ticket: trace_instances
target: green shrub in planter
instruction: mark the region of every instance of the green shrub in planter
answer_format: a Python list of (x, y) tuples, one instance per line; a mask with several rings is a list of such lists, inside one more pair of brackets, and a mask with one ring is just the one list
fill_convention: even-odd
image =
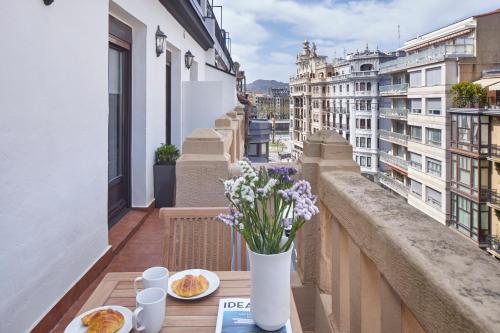
[(451, 86), (450, 92), (452, 95), (452, 100), (454, 107), (461, 108), (466, 108), (483, 107), (486, 101), (487, 90), (479, 84), (468, 82), (461, 82), (455, 84)]
[(157, 208), (166, 207), (171, 207), (175, 206), (175, 165), (176, 161), (179, 156), (179, 150), (173, 145), (162, 144), (155, 152), (154, 179), (154, 184), (155, 204)]
[(174, 146), (176, 145), (168, 144), (163, 144), (156, 150), (155, 155), (155, 160), (156, 164), (163, 165), (175, 165), (175, 161), (178, 159), (179, 155), (179, 150)]

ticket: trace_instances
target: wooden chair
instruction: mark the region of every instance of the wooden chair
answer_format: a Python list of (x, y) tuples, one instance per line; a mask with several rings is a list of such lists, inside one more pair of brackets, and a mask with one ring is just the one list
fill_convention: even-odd
[(247, 261), (246, 244), (239, 234), (217, 219), (218, 214), (229, 212), (228, 208), (207, 208), (188, 207), (184, 208), (162, 208), (159, 212), (165, 228), (165, 238), (163, 263), (171, 272), (193, 268), (200, 268), (215, 271), (248, 270)]

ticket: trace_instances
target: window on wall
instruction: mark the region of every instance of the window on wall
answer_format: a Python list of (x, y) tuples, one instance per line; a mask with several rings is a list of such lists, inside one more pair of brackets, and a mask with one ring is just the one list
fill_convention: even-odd
[(367, 91), (371, 91), (371, 84), (369, 81), (366, 85), (366, 89)]
[(356, 147), (363, 148), (371, 148), (371, 138), (363, 137), (356, 137)]
[(421, 170), (422, 168), (422, 155), (416, 153), (410, 152), (410, 166), (411, 166), (416, 169)]
[(359, 118), (360, 119), (356, 119), (356, 128), (361, 129), (371, 129), (371, 119)]
[(426, 86), (431, 86), (440, 85), (441, 83), (441, 67), (437, 67), (435, 68), (431, 68), (426, 70)]
[(422, 196), (422, 183), (416, 181), (412, 179), (411, 180), (410, 189), (411, 193), (419, 197), (420, 199)]
[(421, 87), (422, 85), (422, 73), (419, 69), (419, 71), (410, 72), (410, 87)]
[(356, 161), (360, 166), (367, 167), (371, 167), (371, 157), (361, 156), (356, 156)]
[(411, 113), (420, 114), (422, 113), (422, 100), (420, 99), (412, 99), (410, 100), (411, 106)]
[(365, 91), (365, 84), (366, 83), (362, 82), (360, 84), (360, 91)]
[(427, 163), (426, 171), (430, 174), (439, 177), (441, 177), (441, 161), (427, 157), (426, 159)]
[(349, 92), (350, 84), (346, 84), (346, 91)]
[(458, 230), (474, 240), (478, 240), (481, 242), (485, 241), (486, 236), (489, 234), (489, 207), (485, 204), (478, 204), (454, 193), (451, 193), (451, 217), (452, 225)]
[(410, 126), (410, 138), (413, 140), (418, 141), (422, 141), (422, 128), (419, 126)]
[(435, 207), (439, 207), (440, 208), (442, 204), (441, 192), (440, 192), (429, 187), (426, 187), (426, 202)]
[(341, 94), (342, 90), (342, 85), (339, 85), (339, 91)]
[(427, 143), (432, 145), (439, 146), (441, 145), (441, 131), (442, 130), (438, 129), (427, 128)]
[(427, 106), (427, 114), (430, 115), (441, 115), (441, 98), (429, 98), (426, 100)]

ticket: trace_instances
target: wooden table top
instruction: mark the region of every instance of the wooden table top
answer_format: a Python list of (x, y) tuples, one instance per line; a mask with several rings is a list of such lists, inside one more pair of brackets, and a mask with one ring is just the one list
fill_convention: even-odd
[[(167, 303), (166, 318), (162, 332), (169, 333), (187, 332), (204, 333), (214, 333), (216, 324), (219, 300), (223, 298), (237, 297), (244, 298), (250, 298), (250, 272), (228, 271), (215, 272), (219, 277), (221, 282), (219, 288), (212, 294), (200, 300), (183, 301), (167, 296)], [(120, 305), (131, 309), (135, 309), (135, 292), (133, 286), (133, 280), (142, 274), (138, 272), (113, 272), (106, 275), (79, 312), (81, 313), (96, 307), (107, 305)], [(302, 333), (295, 302), (291, 296), (291, 322), (293, 333)]]

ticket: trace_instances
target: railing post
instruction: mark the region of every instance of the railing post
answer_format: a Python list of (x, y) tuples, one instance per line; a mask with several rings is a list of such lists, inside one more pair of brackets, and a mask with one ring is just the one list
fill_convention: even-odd
[[(215, 120), (215, 130), (220, 133), (226, 136), (226, 140), (230, 142), (230, 146), (227, 150), (231, 156), (230, 162), (234, 163), (238, 158), (237, 153), (237, 136), (238, 128), (236, 124), (227, 116), (225, 115), (220, 117)], [(231, 138), (227, 138), (229, 131)]]
[[(318, 183), (320, 173), (324, 171), (348, 171), (359, 172), (359, 167), (352, 159), (352, 147), (342, 136), (335, 132), (326, 130), (313, 133), (304, 144), (304, 153), (299, 159), (299, 161), (302, 177), (310, 182), (314, 193), (318, 193), (319, 188)], [(317, 254), (321, 255), (321, 237), (318, 232), (318, 228), (322, 228), (319, 215), (307, 223), (298, 234), (298, 271), (304, 284), (317, 283), (321, 291), (331, 291), (331, 283), (330, 272), (321, 274), (320, 264), (324, 259), (329, 262), (330, 258), (318, 258)], [(323, 223), (330, 223), (329, 219), (324, 219)], [(317, 258), (316, 260), (309, 260), (312, 258)], [(328, 228), (324, 225), (323, 229)]]
[(227, 201), (224, 195), (223, 185), (221, 184), (220, 179), (228, 179), (230, 176), (229, 168), (230, 162), (230, 156), (226, 151), (224, 139), (222, 135), (215, 130), (210, 128), (201, 128), (195, 130), (192, 134), (187, 137), (184, 143), (181, 157), (177, 160), (176, 167), (176, 206), (181, 207), (218, 207), (227, 206)]
[(235, 111), (227, 112), (227, 116), (231, 119), (238, 130), (237, 131), (235, 140), (236, 146), (236, 160), (240, 160), (243, 156), (244, 152), (244, 142), (245, 138), (244, 131), (243, 126), (244, 128), (244, 116), (239, 114)]

